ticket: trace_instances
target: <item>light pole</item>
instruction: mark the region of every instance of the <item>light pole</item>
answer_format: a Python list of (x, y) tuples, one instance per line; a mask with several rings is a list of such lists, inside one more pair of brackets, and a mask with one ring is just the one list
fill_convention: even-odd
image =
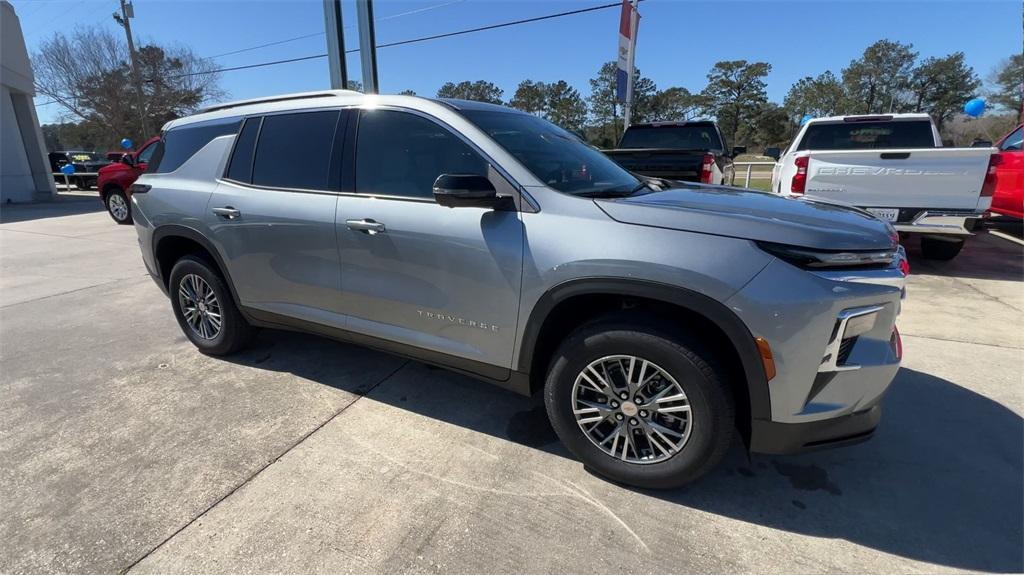
[(125, 29), (130, 58), (130, 66), (137, 97), (142, 130), (142, 138), (147, 138), (151, 135), (148, 128), (145, 107), (145, 102), (141, 79), (139, 75), (137, 58), (129, 20), (134, 17), (134, 12), (133, 5), (125, 0), (120, 0), (121, 14), (114, 13), (114, 19)]
[(325, 20), (325, 26), (331, 84), (332, 89), (348, 89), (348, 80), (342, 19), (341, 0), (323, 0)]
[(360, 39), (360, 47), (361, 67), (364, 92), (368, 94), (375, 94), (379, 92), (377, 69), (376, 50), (372, 0), (356, 0)]

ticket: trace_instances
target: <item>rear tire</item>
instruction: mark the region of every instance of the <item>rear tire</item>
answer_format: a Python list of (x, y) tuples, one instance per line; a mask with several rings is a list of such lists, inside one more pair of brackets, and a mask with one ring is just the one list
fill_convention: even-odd
[(170, 274), (169, 291), (175, 316), (186, 337), (204, 354), (219, 356), (234, 353), (247, 345), (253, 332), (250, 326), (238, 309), (227, 286), (213, 265), (204, 259), (193, 255), (186, 255), (176, 262)]
[(131, 212), (131, 204), (122, 190), (118, 188), (112, 188), (106, 193), (105, 202), (108, 212), (116, 223), (124, 225), (132, 224), (133, 220)]
[(942, 238), (926, 236), (921, 236), (920, 240), (921, 249), (923, 257), (927, 259), (945, 261), (951, 260), (959, 254), (965, 243), (965, 238)]
[[(643, 488), (673, 488), (689, 483), (716, 467), (733, 440), (735, 408), (724, 370), (719, 366), (714, 355), (694, 341), (658, 326), (657, 320), (639, 322), (629, 318), (609, 318), (582, 326), (564, 341), (553, 358), (545, 382), (545, 402), (551, 423), (562, 442), (588, 468), (615, 481)], [(596, 372), (601, 372), (614, 391), (601, 397), (590, 384)], [(633, 386), (625, 385), (630, 374), (636, 384), (643, 378), (650, 383)]]

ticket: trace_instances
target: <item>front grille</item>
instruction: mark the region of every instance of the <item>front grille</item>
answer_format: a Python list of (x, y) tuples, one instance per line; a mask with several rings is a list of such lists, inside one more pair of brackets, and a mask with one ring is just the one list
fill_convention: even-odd
[(847, 338), (842, 340), (839, 348), (836, 365), (845, 365), (857, 339), (856, 335), (855, 337)]

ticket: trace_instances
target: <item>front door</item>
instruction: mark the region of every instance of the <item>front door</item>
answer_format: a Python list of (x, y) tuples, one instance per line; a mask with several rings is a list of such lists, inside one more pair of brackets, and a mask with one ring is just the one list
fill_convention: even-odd
[(337, 109), (279, 114), (248, 118), (240, 131), (224, 178), (210, 199), (206, 216), (211, 233), (224, 259), (239, 298), (244, 306), (293, 318), (341, 327), (344, 323), (338, 308), (340, 281), (334, 219), (338, 195), (330, 179), (332, 152), (340, 113)]
[(510, 368), (517, 320), (523, 257), (523, 228), (518, 212), (471, 207), (447, 208), (434, 202), (431, 185), (440, 174), (485, 174), (501, 190), (510, 186), (473, 147), (432, 119), (402, 110), (361, 110), (356, 131), (355, 157), (346, 168), (355, 170), (348, 189), (338, 198), (337, 231), (342, 270), (342, 298), (349, 330), (468, 360), (464, 369), (494, 376), (488, 365)]

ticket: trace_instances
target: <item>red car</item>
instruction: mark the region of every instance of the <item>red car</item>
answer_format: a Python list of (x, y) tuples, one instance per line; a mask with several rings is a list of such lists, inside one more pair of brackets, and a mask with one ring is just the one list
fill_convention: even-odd
[(130, 193), (130, 187), (141, 174), (146, 170), (148, 162), (156, 149), (160, 137), (153, 137), (145, 142), (137, 151), (126, 153), (118, 163), (114, 163), (99, 169), (97, 186), (100, 193), (100, 197), (111, 216), (118, 224), (129, 224), (133, 223), (131, 212)]
[(1020, 124), (995, 145), (999, 148), (1001, 160), (996, 166), (996, 186), (992, 200), (991, 211), (1007, 216), (1017, 218), (1024, 218), (1024, 124)]

